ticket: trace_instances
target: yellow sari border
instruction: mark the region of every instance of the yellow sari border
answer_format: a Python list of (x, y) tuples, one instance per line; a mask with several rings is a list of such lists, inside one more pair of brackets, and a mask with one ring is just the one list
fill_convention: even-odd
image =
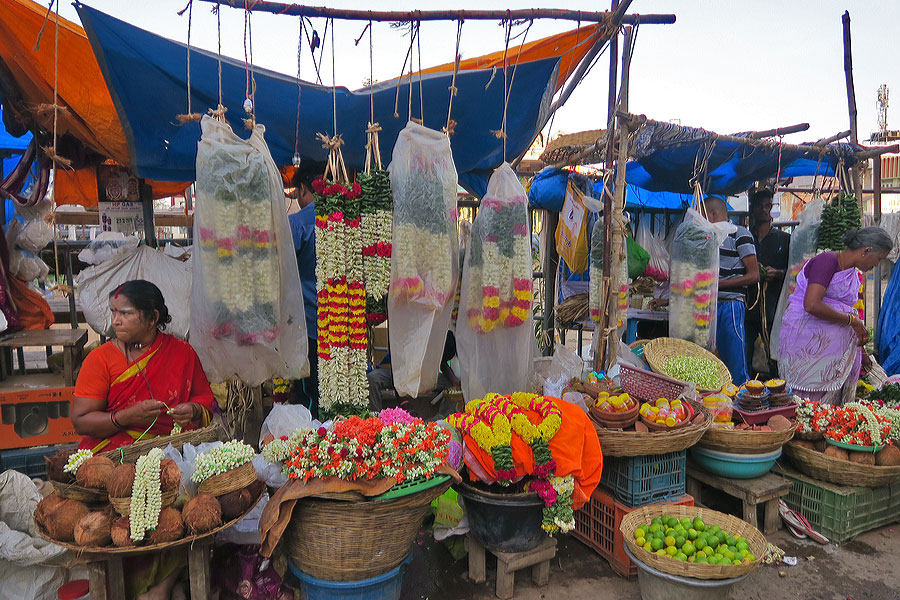
[(145, 369), (150, 360), (156, 353), (159, 349), (159, 346), (150, 352), (145, 356), (140, 359), (128, 368), (118, 377), (113, 382), (113, 384), (124, 382), (139, 374), (141, 370)]

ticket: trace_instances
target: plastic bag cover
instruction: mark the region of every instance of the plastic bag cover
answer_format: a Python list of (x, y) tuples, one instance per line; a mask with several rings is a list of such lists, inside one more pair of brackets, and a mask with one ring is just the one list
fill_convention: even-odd
[(689, 341), (711, 350), (715, 345), (719, 267), (719, 247), (726, 237), (737, 229), (731, 222), (711, 223), (696, 210), (689, 208), (686, 212), (684, 220), (677, 228), (673, 242), (670, 290), (671, 294), (669, 319), (670, 336)]
[(265, 126), (256, 125), (247, 141), (237, 137), (228, 125), (206, 116), (201, 121), (202, 134), (197, 153), (197, 207), (195, 213), (195, 255), (191, 301), (192, 342), (211, 381), (219, 382), (236, 377), (252, 387), (274, 377), (298, 379), (308, 375), (307, 335), (298, 269), (288, 222), (281, 177), (264, 140)]
[(464, 265), (460, 298), (460, 317), (457, 327), (462, 388), (466, 401), (481, 397), (490, 392), (506, 394), (525, 390), (536, 344), (532, 322), (532, 259), (526, 193), (508, 163), (503, 163), (493, 174), (474, 221)]
[(402, 396), (416, 396), (435, 387), (450, 320), (459, 269), (456, 198), (457, 194), (457, 175), (450, 148), (449, 138), (444, 134), (410, 122), (399, 135), (393, 151), (390, 173), (394, 203), (393, 248), (391, 267), (391, 282), (388, 301), (390, 346), (395, 389)]
[(166, 256), (161, 252), (143, 245), (120, 252), (109, 260), (81, 271), (75, 279), (78, 300), (88, 323), (98, 334), (114, 337), (109, 306), (109, 293), (128, 280), (143, 279), (154, 283), (161, 290), (172, 320), (165, 331), (182, 338), (186, 338), (189, 330), (190, 312), (191, 271), (190, 266)]

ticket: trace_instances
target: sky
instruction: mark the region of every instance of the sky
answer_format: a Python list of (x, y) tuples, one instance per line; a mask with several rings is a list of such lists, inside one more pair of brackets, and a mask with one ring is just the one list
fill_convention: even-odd
[[(851, 17), (853, 62), (860, 140), (866, 140), (877, 125), (876, 90), (886, 83), (894, 96), (888, 112), (888, 128), (900, 129), (900, 1), (891, 0), (633, 0), (629, 13), (677, 15), (675, 25), (641, 25), (637, 34), (631, 71), (630, 110), (654, 119), (701, 127), (725, 134), (809, 122), (810, 130), (785, 138), (794, 143), (819, 139), (849, 128), (842, 50), (842, 13), (848, 9)], [(320, 73), (323, 84), (360, 88), (370, 76), (368, 33), (355, 45), (366, 24), (359, 21), (337, 21), (327, 34)], [(298, 18), (256, 13), (250, 18), (254, 64), (288, 74), (297, 75)], [(85, 0), (88, 5), (167, 38), (186, 42), (188, 29), (187, 13), (177, 16), (188, 0)], [(554, 118), (550, 135), (604, 127), (609, 61), (605, 54)], [(409, 46), (409, 36), (385, 23), (374, 25), (372, 72), (376, 81), (398, 77)], [(421, 57), (414, 51), (414, 67), (452, 62), (456, 37), (456, 23), (425, 22), (421, 27)], [(463, 25), (460, 48), (463, 59), (503, 49), (505, 29), (496, 22), (469, 21)], [(219, 35), (212, 4), (194, 0), (190, 44), (215, 52)], [(447, 5), (410, 1), (384, 1), (376, 4), (378, 10), (488, 9), (527, 8), (532, 6), (487, 0), (466, 0)], [(244, 59), (244, 11), (222, 6), (221, 23), (222, 54)], [(536, 21), (526, 35), (530, 41), (575, 27), (575, 22)], [(540, 3), (541, 7), (593, 11), (605, 3), (575, 0)], [(308, 48), (299, 60), (302, 79), (315, 81), (317, 77)], [(371, 10), (374, 3), (360, 0), (330, 0), (328, 7)], [(61, 16), (79, 21), (70, 3), (61, 3)], [(312, 21), (320, 36), (324, 35), (325, 19)], [(523, 33), (527, 25), (520, 25), (512, 33)]]

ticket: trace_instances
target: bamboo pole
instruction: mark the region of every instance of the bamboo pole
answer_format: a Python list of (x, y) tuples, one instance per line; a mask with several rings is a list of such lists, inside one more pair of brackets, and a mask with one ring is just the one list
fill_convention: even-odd
[(813, 144), (815, 146), (825, 146), (831, 143), (835, 142), (839, 140), (847, 137), (851, 134), (851, 130), (846, 130), (829, 137), (820, 139)]
[(747, 134), (747, 137), (752, 138), (762, 138), (786, 135), (806, 131), (810, 128), (809, 123), (802, 123), (790, 126), (759, 131), (754, 131)]
[[(613, 16), (611, 12), (537, 8), (504, 10), (371, 11), (365, 10), (351, 10), (264, 1), (250, 3), (246, 8), (251, 11), (266, 12), (282, 15), (307, 17), (312, 18), (319, 17), (349, 20), (398, 22), (456, 20), (527, 20), (544, 19), (577, 21), (587, 23), (597, 23), (606, 21)], [(623, 9), (618, 19), (629, 24), (673, 24), (677, 17), (672, 14), (624, 15)], [(224, 5), (245, 11), (245, 0), (201, 0), (201, 1)]]
[[(872, 185), (874, 193), (873, 196), (873, 203), (874, 221), (876, 226), (880, 225), (882, 213), (882, 172), (881, 157), (876, 157), (873, 163), (873, 178)], [(874, 275), (874, 310), (873, 317), (875, 336), (875, 343), (877, 348), (878, 341), (877, 334), (882, 302), (882, 270), (881, 263), (875, 266)]]
[[(857, 109), (852, 68), (852, 53), (850, 19), (849, 11), (845, 11), (842, 16), (843, 34), (843, 62), (847, 94), (850, 129), (850, 142), (858, 145), (858, 132)], [(864, 204), (862, 194), (862, 184), (859, 169), (859, 160), (855, 165), (851, 165), (851, 178), (855, 194), (859, 202), (860, 211), (862, 216)]]

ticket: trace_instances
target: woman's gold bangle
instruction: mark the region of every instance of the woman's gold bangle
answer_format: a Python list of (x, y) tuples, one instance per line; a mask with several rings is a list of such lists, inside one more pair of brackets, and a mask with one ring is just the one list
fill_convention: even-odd
[(848, 326), (852, 326), (853, 320), (853, 315), (852, 313), (848, 313)]

